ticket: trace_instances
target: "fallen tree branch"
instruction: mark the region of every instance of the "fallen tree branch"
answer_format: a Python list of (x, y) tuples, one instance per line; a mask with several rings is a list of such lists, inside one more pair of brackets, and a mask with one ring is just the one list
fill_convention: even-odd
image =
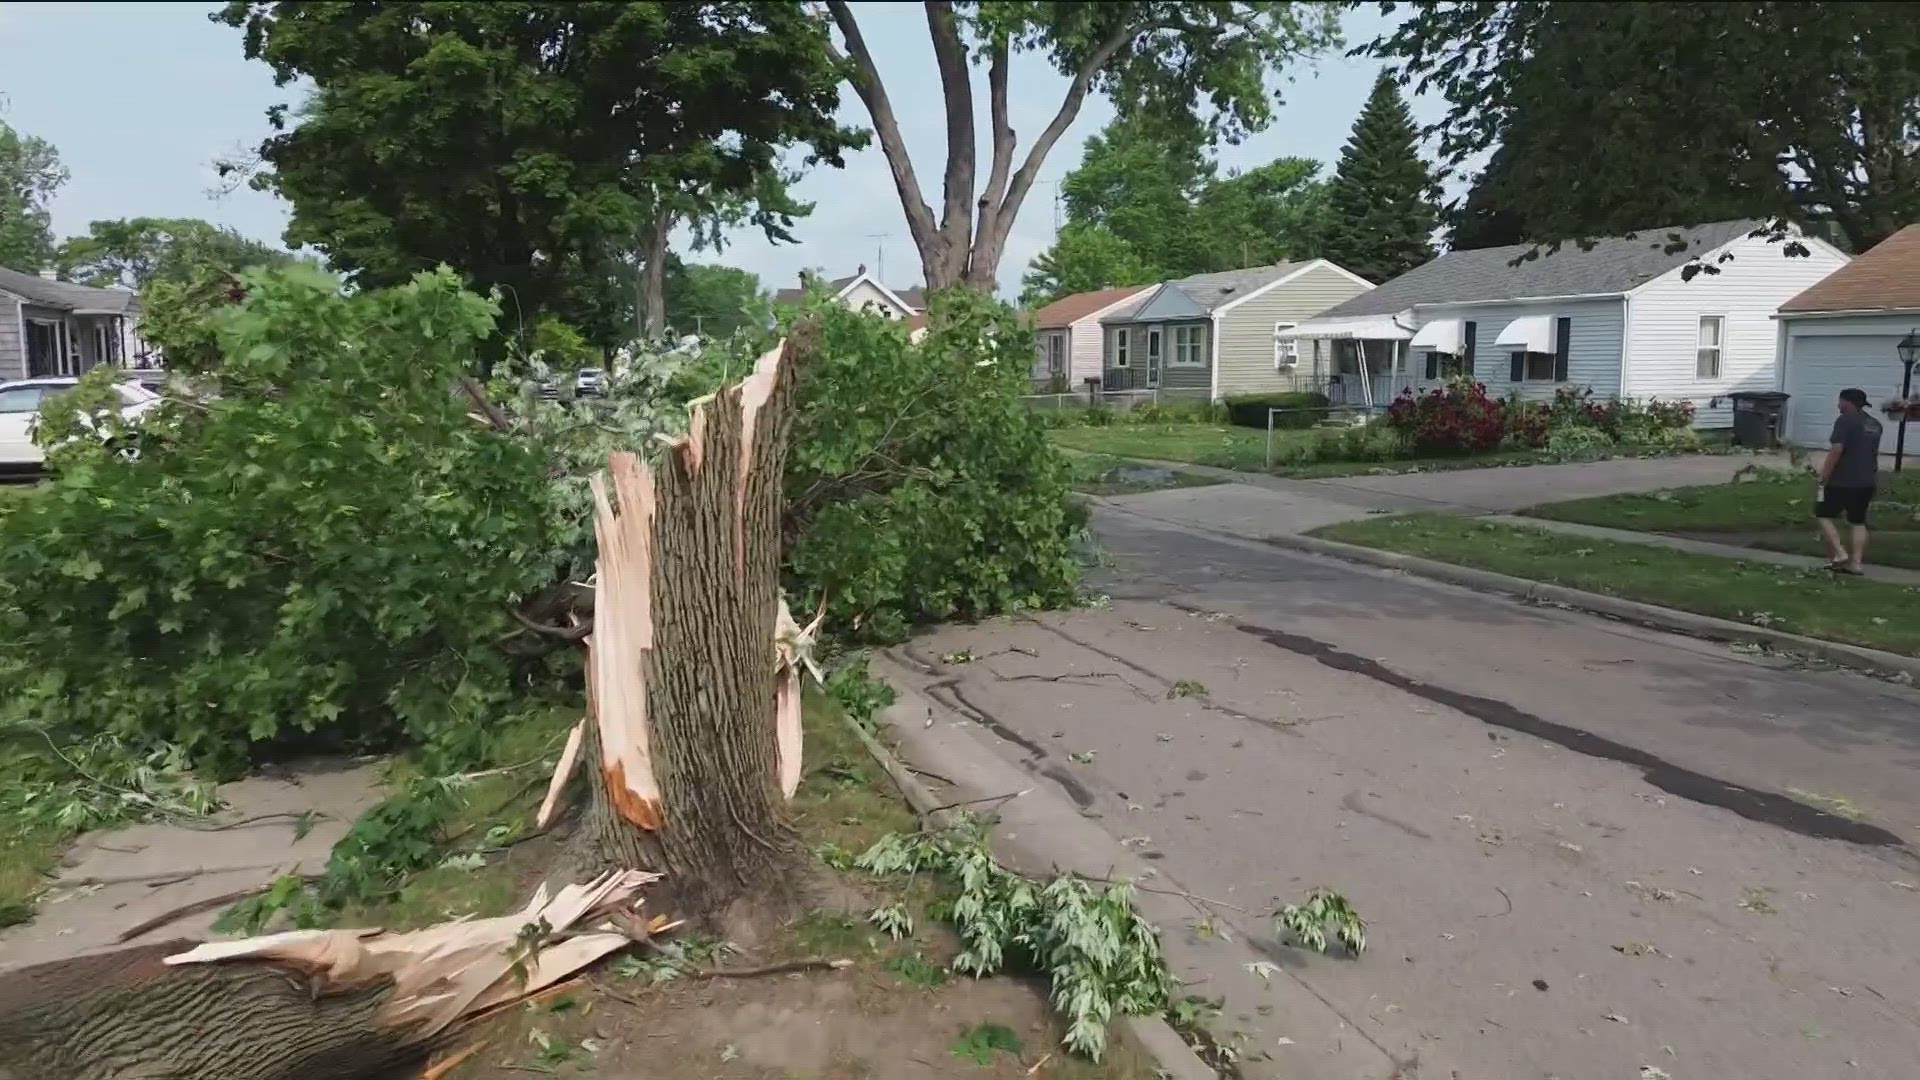
[(958, 801), (936, 806), (927, 811), (927, 815), (964, 807), (990, 803), (999, 804), (1028, 794), (1035, 789), (1029, 788), (1005, 794)]
[(592, 634), (593, 625), (590, 620), (585, 620), (573, 626), (558, 626), (537, 621), (528, 616), (516, 607), (509, 607), (509, 613), (523, 628), (534, 633), (566, 642), (578, 642)]
[(184, 819), (172, 823), (196, 832), (219, 832), (233, 830), (262, 822), (280, 819), (295, 819), (308, 818), (314, 821), (331, 818), (328, 814), (312, 810), (299, 812), (278, 812), (259, 815), (228, 823), (213, 825), (202, 825)]
[[(118, 935), (115, 939), (116, 943), (123, 944), (181, 919), (245, 899), (271, 888), (274, 882), (264, 884), (192, 902), (173, 909), (140, 923)], [(319, 874), (300, 875), (302, 880), (309, 883), (316, 882), (324, 876)]]

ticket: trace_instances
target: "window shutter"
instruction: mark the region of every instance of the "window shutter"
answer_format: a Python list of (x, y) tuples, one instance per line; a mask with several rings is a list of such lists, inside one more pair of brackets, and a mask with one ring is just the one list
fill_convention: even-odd
[(1425, 377), (1428, 381), (1438, 379), (1439, 361), (1439, 354), (1434, 351), (1427, 351), (1426, 356)]
[(1464, 324), (1464, 374), (1470, 379), (1475, 377), (1476, 373), (1477, 322), (1467, 320)]
[(1527, 355), (1524, 351), (1515, 351), (1510, 354), (1510, 361), (1509, 382), (1518, 383), (1524, 381)]
[(1555, 320), (1555, 347), (1554, 378), (1556, 382), (1568, 382), (1569, 376), (1570, 318), (1562, 317)]

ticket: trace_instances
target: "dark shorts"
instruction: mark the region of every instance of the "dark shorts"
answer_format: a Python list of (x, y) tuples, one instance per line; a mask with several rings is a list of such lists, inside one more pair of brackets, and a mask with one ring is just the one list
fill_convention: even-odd
[(1827, 486), (1824, 492), (1824, 498), (1815, 507), (1815, 517), (1835, 520), (1843, 515), (1850, 524), (1863, 527), (1867, 522), (1868, 508), (1875, 494), (1875, 487), (1843, 487)]

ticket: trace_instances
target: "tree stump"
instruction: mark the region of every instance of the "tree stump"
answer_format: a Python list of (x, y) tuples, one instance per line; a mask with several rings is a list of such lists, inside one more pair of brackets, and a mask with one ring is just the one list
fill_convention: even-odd
[(776, 628), (780, 624), (781, 492), (798, 368), (819, 341), (817, 328), (805, 325), (743, 380), (691, 405), (689, 435), (674, 442), (653, 468), (629, 452), (611, 455), (605, 480), (596, 480), (598, 556), (593, 634), (587, 643), (590, 718), (579, 757), (590, 789), (573, 850), (584, 864), (656, 871), (667, 875), (662, 885), (688, 914), (714, 914), (738, 897), (780, 883), (800, 858), (800, 844), (785, 815), (776, 724)]

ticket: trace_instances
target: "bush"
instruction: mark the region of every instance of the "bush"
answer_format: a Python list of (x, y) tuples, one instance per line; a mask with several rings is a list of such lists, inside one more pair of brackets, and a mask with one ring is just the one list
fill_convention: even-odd
[(1274, 428), (1297, 429), (1309, 428), (1328, 417), (1329, 398), (1323, 394), (1310, 391), (1230, 396), (1224, 402), (1228, 420), (1232, 425), (1267, 430), (1270, 409), (1294, 410), (1272, 415)]
[(297, 736), (336, 745), (431, 737), (457, 725), (484, 732), (477, 718), (507, 696), (512, 669), (494, 643), (508, 627), (506, 603), (552, 577), (548, 478), (542, 456), (475, 423), (449, 390), (493, 327), (496, 308), (443, 270), (396, 289), (343, 295), (336, 280), (310, 269), (248, 275), (245, 302), (213, 313), (216, 396), (201, 404), (167, 403), (114, 444), (77, 436), (115, 422), (118, 411), (101, 406), (112, 372), (90, 372), (82, 389), (50, 406), (44, 422), (57, 470), (50, 484), (0, 519), (0, 630), (9, 644), (0, 665), (0, 694), (11, 719), (74, 739), (108, 733), (138, 745), (173, 742), (218, 771), (232, 772), (256, 746)]
[(1584, 427), (1602, 431), (1614, 442), (1632, 445), (1648, 444), (1657, 441), (1660, 430), (1690, 427), (1696, 411), (1691, 402), (1651, 400), (1644, 405), (1632, 400), (1614, 399), (1596, 400), (1592, 388), (1561, 387), (1556, 390), (1554, 400), (1548, 408), (1550, 428), (1556, 431), (1567, 428)]
[(1552, 426), (1552, 414), (1549, 406), (1522, 401), (1516, 395), (1503, 402), (1505, 432), (1503, 444), (1514, 449), (1539, 449), (1547, 444)]
[(1405, 391), (1388, 407), (1387, 418), (1389, 425), (1399, 432), (1413, 448), (1423, 450), (1489, 450), (1498, 447), (1506, 435), (1505, 409), (1501, 402), (1487, 396), (1485, 385), (1462, 379), (1450, 380), (1444, 389), (1436, 388), (1423, 395), (1415, 395), (1411, 389)]
[(1645, 407), (1648, 414), (1658, 427), (1669, 429), (1690, 428), (1696, 414), (1695, 406), (1689, 401), (1661, 401), (1657, 398), (1649, 401)]
[(1546, 448), (1554, 456), (1571, 458), (1591, 455), (1597, 451), (1611, 450), (1614, 444), (1612, 439), (1603, 431), (1595, 427), (1581, 426), (1569, 426), (1553, 431), (1547, 439)]
[(1127, 410), (1118, 411), (1119, 422), (1127, 424), (1171, 424), (1180, 423), (1209, 424), (1222, 422), (1227, 414), (1225, 408), (1208, 402), (1175, 402), (1164, 404), (1146, 404)]
[(820, 302), (804, 311), (823, 325), (822, 352), (802, 374), (787, 479), (788, 582), (798, 611), (828, 598), (831, 624), (873, 640), (897, 640), (915, 623), (948, 618), (973, 618), (1067, 603), (1076, 597), (1079, 569), (1074, 539), (1084, 526), (1084, 512), (1070, 503), (1068, 468), (1022, 400), (1035, 341), (1009, 308), (956, 289), (934, 300), (924, 341), (911, 345), (901, 325)]
[(1407, 444), (1402, 435), (1387, 424), (1375, 422), (1345, 429), (1338, 433), (1339, 458), (1351, 461), (1390, 461), (1406, 456)]

